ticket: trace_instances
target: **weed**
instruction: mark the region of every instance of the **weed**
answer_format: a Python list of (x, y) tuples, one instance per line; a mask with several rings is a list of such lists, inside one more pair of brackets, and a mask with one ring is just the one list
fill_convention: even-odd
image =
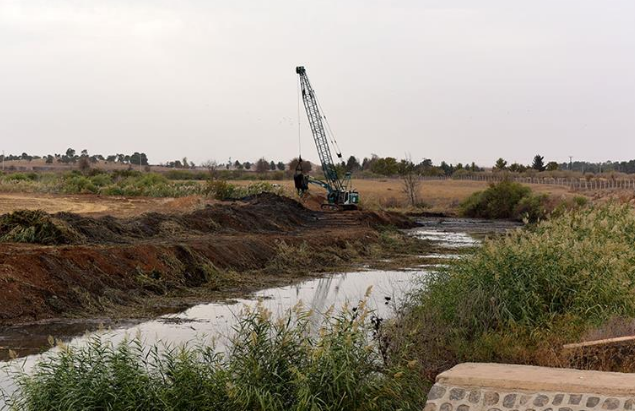
[(22, 410), (109, 409), (198, 410), (206, 409), (225, 410), (360, 410), (421, 409), (425, 400), (425, 386), (413, 376), (410, 368), (385, 365), (373, 335), (365, 300), (356, 306), (347, 308), (333, 317), (326, 317), (317, 330), (313, 328), (312, 314), (298, 306), (285, 316), (277, 320), (261, 306), (244, 312), (224, 356), (211, 345), (181, 346), (153, 346), (146, 348), (140, 339), (127, 340), (117, 345), (95, 337), (83, 348), (62, 346), (53, 354), (39, 361), (31, 373), (17, 370), (13, 376), (19, 390), (8, 402), (12, 408)]

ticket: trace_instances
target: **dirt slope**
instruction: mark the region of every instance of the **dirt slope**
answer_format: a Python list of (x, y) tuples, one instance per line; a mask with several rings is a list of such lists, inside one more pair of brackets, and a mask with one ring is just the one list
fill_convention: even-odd
[[(169, 214), (151, 213), (128, 219), (108, 217), (94, 218), (65, 213), (50, 215), (43, 213), (44, 218), (73, 233), (64, 244), (47, 245), (37, 244), (0, 243), (0, 324), (12, 324), (65, 316), (89, 315), (120, 305), (137, 304), (146, 297), (170, 294), (176, 291), (187, 294), (189, 290), (202, 287), (212, 291), (230, 290), (243, 285), (248, 288), (276, 280), (277, 273), (268, 271), (246, 279), (245, 272), (264, 269), (291, 261), (296, 257), (305, 259), (305, 269), (318, 270), (333, 261), (344, 260), (353, 254), (362, 252), (378, 240), (377, 227), (385, 225), (410, 226), (410, 221), (399, 215), (358, 211), (342, 214), (311, 211), (291, 199), (270, 195), (262, 195), (245, 201), (213, 205), (187, 214)], [(25, 232), (29, 227), (20, 227), (11, 232)], [(6, 216), (0, 216), (0, 237), (3, 232), (2, 222)], [(299, 257), (293, 246), (303, 252)]]

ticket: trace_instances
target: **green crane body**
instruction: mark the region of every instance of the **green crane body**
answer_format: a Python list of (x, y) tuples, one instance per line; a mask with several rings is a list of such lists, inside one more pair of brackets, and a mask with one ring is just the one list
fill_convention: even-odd
[[(296, 188), (301, 196), (308, 188), (308, 184), (318, 185), (327, 191), (327, 203), (322, 206), (323, 208), (340, 209), (357, 209), (360, 200), (359, 193), (352, 189), (351, 173), (347, 172), (343, 178), (339, 177), (337, 168), (334, 162), (326, 131), (323, 122), (323, 117), (313, 89), (303, 66), (298, 66), (296, 70), (300, 80), (302, 99), (318, 153), (324, 177), (324, 181), (315, 179), (306, 175), (302, 171), (302, 161), (300, 157), (294, 178)], [(341, 153), (337, 153), (338, 157), (342, 158)]]

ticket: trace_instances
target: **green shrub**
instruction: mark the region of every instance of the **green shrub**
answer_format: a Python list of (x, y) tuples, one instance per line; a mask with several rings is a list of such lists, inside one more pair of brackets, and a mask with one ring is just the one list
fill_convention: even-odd
[(461, 214), (468, 217), (500, 219), (518, 218), (514, 211), (522, 199), (532, 196), (531, 189), (518, 183), (509, 181), (505, 181), (495, 184), (491, 184), (488, 189), (473, 194), (461, 203), (460, 208)]
[(549, 197), (545, 194), (539, 194), (537, 195), (530, 195), (522, 198), (515, 206), (512, 213), (513, 218), (519, 219), (523, 219), (529, 222), (536, 222), (545, 219), (549, 213), (548, 207)]
[(33, 173), (26, 174), (24, 173), (9, 173), (11, 174), (7, 174), (3, 177), (4, 181), (12, 182), (25, 181), (33, 181), (37, 179), (37, 174)]
[(96, 185), (88, 178), (82, 175), (74, 175), (70, 177), (65, 179), (63, 185), (62, 192), (69, 194), (78, 194), (97, 193), (98, 189)]
[(89, 179), (94, 186), (99, 187), (103, 187), (112, 184), (112, 180), (110, 175), (108, 174), (101, 173), (90, 177)]
[(127, 341), (115, 346), (96, 337), (86, 346), (79, 348), (64, 347), (52, 355), (41, 360), (31, 373), (18, 373), (15, 378), (19, 392), (9, 400), (9, 405), (21, 410), (115, 409), (190, 410), (298, 410), (409, 410), (422, 409), (425, 398), (426, 385), (412, 375), (408, 367), (387, 367), (383, 361), (377, 345), (371, 338), (370, 314), (363, 301), (358, 306), (326, 320), (318, 330), (312, 328), (313, 321), (309, 312), (297, 308), (286, 318), (276, 320), (262, 307), (244, 313), (224, 356), (216, 353), (210, 346), (158, 347), (144, 348), (139, 340)]
[(234, 193), (236, 190), (236, 186), (233, 185), (224, 180), (210, 180), (207, 184), (206, 190), (206, 194), (211, 197), (218, 200), (227, 200), (232, 198)]

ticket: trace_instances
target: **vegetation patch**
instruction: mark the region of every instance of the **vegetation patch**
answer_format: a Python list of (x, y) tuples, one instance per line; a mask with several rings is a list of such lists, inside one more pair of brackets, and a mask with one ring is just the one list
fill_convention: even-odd
[(412, 376), (412, 366), (396, 367), (387, 365), (372, 334), (373, 330), (365, 301), (361, 301), (358, 305), (344, 309), (342, 313), (331, 317), (328, 312), (325, 321), (316, 328), (310, 312), (297, 306), (286, 318), (274, 319), (270, 312), (261, 307), (245, 312), (224, 355), (207, 345), (171, 347), (157, 346), (146, 348), (140, 340), (125, 341), (117, 346), (96, 337), (89, 345), (80, 348), (64, 347), (39, 362), (32, 373), (19, 372), (14, 376), (19, 392), (8, 401), (11, 407), (22, 410), (112, 409), (191, 410), (362, 410), (421, 409), (424, 404), (426, 386)]
[(499, 183), (492, 183), (486, 190), (475, 192), (461, 203), (459, 209), (460, 214), (466, 217), (493, 219), (510, 219), (534, 223), (544, 219), (553, 214), (558, 214), (567, 209), (579, 208), (585, 206), (589, 201), (584, 197), (575, 197), (571, 199), (554, 199), (545, 194), (534, 194), (529, 187), (516, 182), (508, 181), (503, 181)]
[(19, 210), (12, 213), (0, 216), (0, 241), (5, 242), (38, 243), (37, 244), (53, 245), (79, 243), (83, 242), (83, 237), (67, 223), (48, 214), (40, 210)]
[[(449, 265), (425, 280), (420, 291), (414, 294), (398, 324), (387, 333), (384, 342), (396, 358), (404, 356), (420, 359), (421, 373), (429, 378), (458, 362), (470, 361), (523, 363), (553, 366), (573, 366), (562, 348), (563, 343), (579, 341), (586, 332), (604, 324), (614, 317), (635, 318), (635, 306), (635, 215), (629, 206), (607, 205), (601, 207), (565, 212), (560, 216), (540, 223), (530, 229), (518, 230), (503, 238), (488, 241), (472, 254)], [(635, 371), (624, 365), (634, 361), (614, 362), (609, 367), (615, 371)]]

